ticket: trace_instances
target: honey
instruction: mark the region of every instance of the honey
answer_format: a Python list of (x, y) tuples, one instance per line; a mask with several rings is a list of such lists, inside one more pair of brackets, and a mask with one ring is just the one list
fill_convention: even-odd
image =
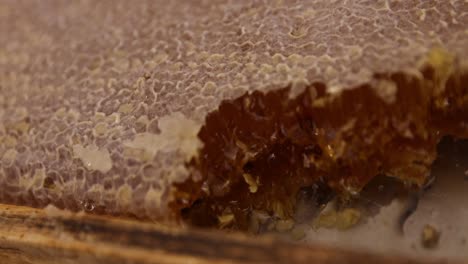
[[(209, 114), (198, 136), (204, 144), (197, 159), (193, 159), (189, 166), (200, 173), (203, 179), (199, 182), (192, 182), (179, 185), (177, 191), (194, 194), (184, 205), (173, 203), (174, 208), (183, 206), (189, 210), (203, 210), (205, 215), (222, 215), (223, 210), (228, 210), (234, 214), (234, 226), (242, 229), (247, 228), (250, 214), (254, 210), (263, 211), (276, 218), (288, 219), (294, 216), (299, 190), (319, 184), (329, 192), (335, 192), (344, 197), (358, 195), (359, 191), (375, 176), (383, 174), (399, 178), (410, 186), (422, 186), (429, 176), (431, 165), (436, 157), (436, 146), (444, 135), (467, 137), (468, 103), (467, 74), (453, 74), (445, 80), (446, 87), (439, 88), (440, 76), (430, 64), (420, 72), (425, 77), (421, 78), (401, 72), (390, 74), (376, 74), (372, 83), (346, 90), (339, 94), (327, 93), (325, 85), (318, 83), (309, 86), (296, 98), (288, 99), (289, 87), (268, 93), (254, 92), (230, 101), (224, 101), (216, 112)], [(196, 192), (203, 183), (209, 188)], [(198, 206), (190, 208), (190, 204), (195, 201)], [(439, 106), (441, 100), (448, 104)], [(195, 219), (185, 216), (190, 222)], [(381, 89), (391, 89), (382, 93)]]

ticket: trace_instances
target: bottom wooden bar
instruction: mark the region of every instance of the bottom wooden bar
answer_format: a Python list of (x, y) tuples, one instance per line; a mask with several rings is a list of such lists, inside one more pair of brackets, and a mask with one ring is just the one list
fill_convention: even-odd
[(454, 263), (451, 261), (410, 259), (389, 254), (385, 256), (315, 245), (306, 245), (289, 243), (270, 236), (262, 237), (253, 237), (236, 233), (225, 233), (218, 231), (208, 231), (170, 228), (131, 220), (46, 209), (38, 209), (0, 204), (0, 263), (35, 263), (83, 263), (87, 264), (102, 263), (240, 263), (377, 263), (381, 264), (394, 263)]

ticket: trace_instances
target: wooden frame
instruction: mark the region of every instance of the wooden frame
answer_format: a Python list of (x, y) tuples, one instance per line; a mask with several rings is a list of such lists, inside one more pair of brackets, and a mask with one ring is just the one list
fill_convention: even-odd
[(382, 264), (393, 263), (454, 263), (453, 261), (435, 260), (422, 260), (410, 259), (389, 254), (385, 256), (315, 245), (303, 245), (284, 242), (271, 236), (253, 238), (246, 235), (234, 233), (228, 234), (217, 231), (206, 231), (170, 228), (148, 223), (102, 216), (89, 215), (81, 213), (73, 213), (56, 210), (38, 209), (0, 204), (0, 263), (28, 264), (37, 263), (110, 263), (114, 264), (121, 263), (378, 263)]

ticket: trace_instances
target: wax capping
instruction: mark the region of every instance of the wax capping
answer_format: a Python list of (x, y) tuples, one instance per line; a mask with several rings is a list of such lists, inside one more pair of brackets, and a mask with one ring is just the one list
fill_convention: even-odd
[(436, 145), (442, 137), (468, 138), (468, 33), (468, 7), (466, 1), (327, 1), (223, 1), (60, 1), (46, 1), (1, 1), (0, 6), (0, 182), (0, 202), (41, 208), (51, 204), (62, 209), (112, 215), (123, 215), (178, 224), (185, 222), (196, 225), (246, 229), (254, 217), (280, 219), (281, 229), (286, 229), (301, 197), (313, 197), (317, 204), (325, 203), (332, 193), (341, 197), (354, 196), (376, 175), (383, 174), (400, 179), (409, 186), (423, 186), (436, 156)]

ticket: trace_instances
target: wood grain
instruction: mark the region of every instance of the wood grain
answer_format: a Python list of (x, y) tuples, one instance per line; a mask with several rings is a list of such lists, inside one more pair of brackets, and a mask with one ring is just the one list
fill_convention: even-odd
[(302, 245), (285, 242), (273, 237), (253, 237), (241, 234), (210, 231), (168, 228), (159, 225), (109, 217), (66, 212), (55, 210), (45, 210), (0, 204), (0, 263), (26, 264), (47, 263), (84, 263), (88, 264), (101, 263), (234, 263), (378, 263), (382, 264), (393, 263), (455, 263), (448, 260), (419, 260), (393, 256), (390, 251), (388, 255), (377, 255), (316, 245)]

